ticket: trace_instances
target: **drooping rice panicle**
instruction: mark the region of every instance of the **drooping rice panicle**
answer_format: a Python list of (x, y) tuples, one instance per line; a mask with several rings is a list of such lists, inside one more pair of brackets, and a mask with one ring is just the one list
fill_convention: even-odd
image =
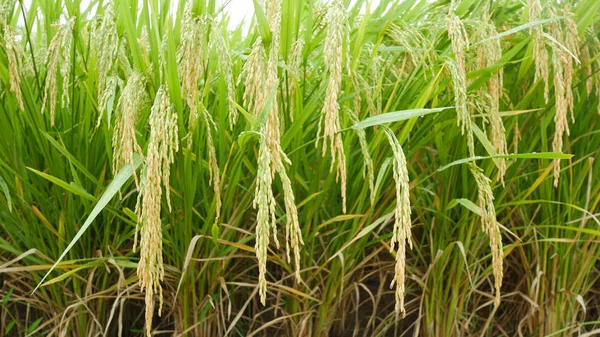
[(224, 38), (216, 27), (213, 27), (211, 31), (211, 41), (214, 43), (217, 55), (217, 60), (220, 74), (223, 78), (226, 85), (228, 103), (227, 104), (230, 129), (233, 130), (238, 118), (238, 112), (234, 105), (231, 101), (235, 101), (235, 91), (232, 67), (233, 65), (231, 57)]
[[(123, 80), (118, 76), (109, 76), (106, 81), (106, 84), (103, 92), (99, 94), (98, 105), (99, 110), (102, 111), (107, 107), (108, 102), (111, 97), (116, 97), (118, 87), (121, 88), (123, 87)], [(96, 127), (98, 127), (101, 123), (103, 115), (104, 114), (100, 113), (97, 120)], [(110, 124), (110, 120), (107, 120), (107, 124), (111, 125)]]
[(281, 0), (269, 0), (266, 4), (266, 12), (267, 18), (271, 32), (271, 40), (265, 65), (266, 75), (263, 92), (263, 98), (273, 94), (271, 101), (264, 130), (267, 144), (271, 150), (272, 162), (272, 175), (274, 176), (276, 171), (281, 170), (283, 165), (280, 148), (280, 126), (278, 96), (273, 91), (277, 90), (279, 83), (278, 69), (280, 38), (281, 4)]
[[(145, 89), (145, 80), (141, 73), (134, 71), (128, 79), (117, 104), (115, 122), (115, 128), (112, 139), (113, 155), (113, 172), (118, 172), (125, 164), (134, 165), (134, 151), (142, 156), (142, 151), (137, 141), (136, 134), (136, 126), (139, 115), (147, 99), (147, 95)], [(137, 178), (134, 171), (134, 175), (137, 184)]]
[(450, 10), (446, 16), (446, 28), (451, 42), (452, 50), (454, 54), (454, 60), (450, 59), (446, 62), (452, 78), (454, 91), (457, 114), (457, 122), (461, 129), (462, 134), (467, 133), (467, 143), (470, 156), (474, 156), (474, 144), (470, 116), (467, 106), (466, 62), (465, 50), (469, 48), (468, 34), (462, 21), (454, 12), (454, 0), (450, 6)]
[(395, 309), (397, 315), (401, 313), (404, 318), (406, 314), (404, 303), (406, 261), (406, 248), (407, 242), (410, 249), (412, 249), (411, 232), (411, 212), (408, 170), (405, 155), (393, 131), (387, 127), (383, 128), (393, 153), (393, 175), (395, 183), (396, 193), (396, 204), (394, 212), (394, 226), (392, 238), (390, 244), (390, 250), (396, 254), (395, 272), (394, 277), (390, 285), (392, 287), (396, 286), (395, 295), (396, 300)]
[(492, 254), (492, 260), (494, 279), (495, 295), (494, 302), (494, 306), (498, 307), (500, 303), (500, 299), (503, 276), (503, 250), (502, 239), (499, 226), (496, 220), (496, 213), (494, 205), (494, 196), (490, 185), (491, 181), (477, 165), (471, 163), (470, 170), (474, 177), (478, 188), (478, 201), (480, 210), (482, 229), (489, 238), (489, 242)]
[[(326, 28), (327, 33), (324, 45), (324, 56), (326, 71), (328, 75), (328, 81), (324, 105), (318, 127), (318, 135), (322, 135), (322, 154), (326, 155), (328, 142), (332, 158), (331, 171), (336, 167), (336, 181), (340, 182), (342, 198), (342, 209), (345, 214), (346, 210), (346, 159), (342, 143), (341, 126), (339, 111), (338, 97), (341, 87), (343, 63), (344, 42), (348, 33), (346, 29), (347, 22), (346, 11), (343, 1), (339, 0), (334, 0), (331, 5), (325, 16)], [(316, 146), (320, 146), (317, 141)]]
[[(279, 112), (279, 105), (275, 96), (274, 97), (267, 120), (265, 127), (266, 140), (271, 152), (273, 160), (272, 165), (272, 175), (278, 174), (281, 180), (283, 187), (286, 216), (286, 253), (290, 263), (290, 246), (294, 253), (295, 271), (296, 280), (300, 283), (300, 246), (304, 244), (302, 238), (295, 201), (295, 198), (289, 177), (283, 164), (291, 165), (292, 163), (281, 148)], [(269, 93), (276, 89), (279, 83), (278, 72), (278, 63), (280, 39), (281, 15), (281, 0), (271, 0), (268, 2), (267, 15), (272, 34), (272, 38), (267, 66), (267, 87)]]
[[(136, 207), (136, 211), (141, 229), (140, 242), (140, 259), (137, 269), (137, 273), (139, 280), (140, 290), (145, 293), (145, 324), (146, 336), (150, 337), (151, 333), (154, 310), (154, 294), (158, 295), (160, 303), (158, 313), (161, 317), (163, 303), (161, 282), (164, 278), (164, 269), (162, 251), (161, 205), (162, 189), (161, 185), (164, 186), (168, 206), (170, 211), (169, 185), (170, 167), (174, 160), (174, 153), (178, 151), (177, 116), (174, 112), (166, 89), (162, 85), (156, 95), (151, 111), (149, 123), (150, 127), (150, 137), (146, 156), (145, 167), (142, 186)], [(134, 241), (134, 251), (136, 243)]]
[[(295, 275), (296, 281), (301, 282), (300, 269), (300, 246), (304, 245), (304, 244), (298, 218), (298, 213), (295, 202), (295, 199), (292, 187), (291, 182), (284, 168), (281, 168), (278, 172), (281, 180), (284, 193), (284, 200), (286, 215), (286, 224), (285, 233), (286, 241), (286, 254), (288, 263), (291, 263), (290, 254), (290, 247), (293, 251), (294, 257)], [(280, 152), (282, 156), (286, 155), (282, 152)], [(289, 162), (287, 158), (284, 159)]]
[[(549, 24), (549, 33), (558, 43), (552, 43), (552, 62), (554, 74), (555, 104), (555, 114), (554, 118), (555, 126), (555, 132), (553, 142), (553, 152), (562, 152), (564, 134), (569, 135), (570, 133), (568, 122), (569, 99), (572, 99), (571, 87), (572, 79), (572, 63), (571, 56), (561, 47), (565, 45), (564, 34), (560, 22), (554, 21)], [(554, 158), (553, 162), (554, 166), (554, 186), (557, 187), (560, 175), (560, 160)], [(550, 15), (555, 16), (559, 15), (553, 8), (549, 8)]]
[[(364, 129), (355, 129), (358, 137), (362, 156), (363, 156), (363, 170), (362, 172), (363, 178), (366, 178), (369, 188), (370, 194), (370, 204), (373, 205), (375, 200), (375, 186), (374, 169), (373, 162), (371, 156), (369, 152), (368, 145), (366, 138), (366, 134)], [(351, 121), (355, 124), (359, 122), (358, 117), (355, 112), (349, 109), (347, 111)]]
[(134, 71), (132, 66), (127, 55), (126, 42), (126, 41), (125, 37), (123, 37), (119, 46), (117, 57), (118, 66), (121, 71), (125, 74), (123, 75), (128, 76)]
[[(549, 84), (548, 86), (549, 72), (549, 59), (548, 52), (546, 48), (546, 39), (544, 36), (543, 25), (535, 25), (530, 30), (532, 35), (533, 51), (533, 57), (535, 65), (535, 77), (534, 79), (536, 82), (541, 79), (544, 83), (544, 97), (546, 102), (548, 102)], [(540, 0), (528, 0), (527, 6), (528, 8), (529, 21), (532, 22), (537, 21), (542, 19), (542, 14), (543, 8)]]
[(220, 170), (217, 161), (216, 150), (213, 142), (212, 131), (213, 128), (218, 131), (217, 126), (211, 115), (203, 104), (199, 107), (201, 108), (203, 120), (205, 128), (206, 138), (206, 145), (208, 149), (208, 158), (209, 176), (215, 197), (215, 205), (216, 211), (215, 222), (219, 221), (222, 204), (221, 195), (221, 179)]
[(198, 116), (198, 88), (199, 82), (203, 75), (205, 64), (205, 54), (207, 27), (206, 22), (200, 18), (194, 17), (192, 10), (192, 4), (191, 2), (186, 5), (182, 21), (181, 41), (177, 52), (179, 76), (181, 80), (181, 87), (182, 95), (190, 109), (188, 124), (188, 133), (186, 137), (188, 148), (190, 148), (193, 142), (192, 135), (196, 125)]
[(467, 137), (467, 144), (470, 157), (474, 156), (474, 144), (473, 131), (471, 125), (471, 119), (469, 111), (467, 107), (467, 86), (464, 71), (461, 72), (455, 61), (452, 59), (447, 59), (446, 64), (451, 76), (457, 114), (457, 123), (460, 128), (463, 135), (466, 133)]
[[(491, 126), (491, 142), (498, 155), (504, 156), (508, 154), (505, 127), (500, 114), (500, 100), (502, 95), (503, 83), (503, 70), (501, 67), (499, 70), (491, 74), (486, 86), (484, 87), (489, 98), (489, 108), (482, 112), (488, 116)], [(490, 39), (498, 34), (496, 28), (491, 21), (481, 23), (479, 28), (480, 34), (479, 39), (486, 41), (478, 45), (477, 51), (479, 67), (480, 69), (493, 66), (502, 58), (502, 49), (499, 39)], [(502, 184), (504, 184), (504, 177), (506, 173), (506, 160), (503, 158), (498, 158), (498, 177)]]
[(301, 83), (303, 79), (301, 65), (303, 61), (304, 40), (298, 39), (292, 43), (288, 61), (289, 71), (287, 79), (286, 101), (290, 102), (289, 107), (289, 116), (291, 121), (294, 122), (294, 115), (296, 111), (296, 91), (299, 90), (297, 83)]
[[(102, 97), (104, 92), (106, 92), (107, 82), (112, 70), (114, 62), (117, 56), (118, 50), (118, 37), (114, 10), (112, 2), (109, 2), (105, 11), (101, 24), (94, 37), (94, 48), (97, 52), (97, 67), (98, 75), (97, 88), (98, 96)], [(103, 105), (99, 101), (99, 111), (102, 111)]]
[[(596, 85), (595, 86), (596, 88), (595, 93), (596, 97), (600, 97), (600, 71), (595, 71), (595, 75), (594, 77)], [(600, 50), (600, 39), (594, 34), (592, 34), (592, 40), (593, 42), (592, 44), (597, 54)], [(600, 58), (595, 58), (595, 60), (596, 70), (600, 68)], [(600, 99), (597, 105), (597, 114), (599, 114), (600, 116)]]
[(268, 98), (269, 93), (265, 93), (263, 86), (265, 79), (266, 56), (262, 39), (258, 37), (254, 44), (246, 62), (243, 67), (243, 71), (238, 80), (240, 83), (242, 75), (246, 74), (245, 87), (243, 98), (244, 104), (249, 112), (255, 115), (261, 111), (266, 99), (265, 94)]
[[(47, 72), (41, 111), (43, 115), (48, 103), (50, 107), (51, 125), (54, 126), (57, 95), (58, 94), (57, 79), (59, 70), (63, 81), (61, 105), (63, 107), (69, 104), (69, 90), (70, 80), (72, 32), (76, 18), (71, 17), (67, 22), (59, 27), (57, 32), (51, 41), (47, 53), (48, 55)], [(62, 57), (63, 62), (59, 62)]]
[(5, 1), (0, 1), (0, 25), (9, 24), (7, 21), (8, 16), (14, 8), (15, 6), (15, 0), (3, 0)]
[(256, 241), (255, 246), (259, 269), (259, 281), (258, 281), (260, 300), (263, 305), (266, 303), (266, 293), (267, 289), (266, 274), (267, 250), (270, 240), (270, 230), (273, 229), (274, 233), (273, 238), (278, 248), (279, 246), (276, 233), (276, 221), (275, 210), (276, 204), (272, 190), (272, 175), (271, 170), (272, 158), (270, 149), (268, 147), (265, 138), (261, 137), (257, 161), (258, 163), (255, 193), (255, 197), (253, 201), (253, 207), (257, 209), (256, 228)]
[(21, 86), (21, 78), (19, 74), (19, 66), (18, 59), (23, 60), (25, 56), (23, 49), (17, 41), (12, 27), (8, 25), (4, 24), (3, 35), (4, 33), (4, 41), (8, 63), (9, 80), (10, 86), (10, 91), (14, 93), (21, 111), (24, 111), (24, 107)]
[(446, 17), (446, 28), (451, 42), (452, 50), (455, 56), (456, 66), (462, 77), (466, 78), (466, 57), (465, 52), (469, 47), (470, 45), (465, 27), (462, 21), (454, 12), (453, 6), (451, 4), (450, 10)]
[[(272, 35), (268, 54), (265, 58), (265, 48), (257, 45), (259, 41), (255, 42), (252, 52), (248, 60), (249, 65), (245, 70), (251, 84), (257, 86), (252, 87), (244, 97), (246, 104), (256, 110), (255, 114), (259, 111), (268, 108), (266, 123), (262, 128), (259, 152), (255, 197), (253, 204), (254, 208), (258, 210), (256, 232), (256, 252), (259, 263), (259, 289), (261, 304), (266, 304), (266, 251), (270, 240), (269, 228), (273, 229), (273, 239), (279, 249), (275, 213), (275, 203), (272, 187), (272, 180), (277, 172), (283, 185), (286, 216), (286, 252), (289, 263), (290, 257), (290, 247), (294, 252), (295, 272), (296, 280), (300, 282), (300, 248), (303, 244), (291, 182), (285, 170), (284, 163), (291, 164), (281, 147), (280, 132), (279, 105), (274, 91), (278, 88), (279, 79), (278, 72), (281, 12), (281, 0), (269, 0), (266, 5), (267, 18)], [(257, 69), (265, 70), (262, 74), (256, 73)], [(270, 105), (266, 105), (267, 96), (270, 101)], [(262, 76), (262, 83), (258, 82)]]
[(590, 53), (590, 48), (588, 44), (584, 44), (580, 47), (581, 63), (586, 66), (583, 69), (586, 79), (586, 92), (588, 96), (591, 95), (593, 89), (594, 81), (592, 65), (593, 64)]
[(564, 32), (564, 46), (571, 52), (564, 56), (566, 57), (564, 80), (565, 82), (565, 98), (568, 109), (570, 113), (572, 123), (575, 123), (574, 110), (573, 84), (574, 68), (574, 57), (579, 57), (579, 42), (580, 42), (577, 25), (573, 18), (574, 14), (570, 12), (571, 8), (569, 4), (562, 12), (565, 17), (565, 24), (566, 28)]
[(372, 44), (367, 44), (364, 48), (359, 62), (366, 74), (366, 80), (363, 76), (357, 77), (363, 81), (361, 90), (367, 90), (365, 96), (369, 113), (372, 116), (382, 113), (382, 101), (380, 80), (382, 79), (383, 63), (381, 56), (377, 54), (377, 52)]

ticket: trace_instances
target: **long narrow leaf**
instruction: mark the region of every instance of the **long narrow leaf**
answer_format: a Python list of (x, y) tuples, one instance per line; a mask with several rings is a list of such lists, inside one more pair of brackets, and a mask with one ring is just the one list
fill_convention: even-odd
[(454, 108), (452, 107), (440, 107), (442, 108), (422, 109), (416, 109), (396, 111), (370, 117), (353, 125), (352, 128), (355, 129), (362, 129), (373, 126), (415, 118), (423, 116), (429, 114), (439, 112), (444, 110)]
[(568, 159), (574, 156), (573, 155), (556, 152), (547, 152), (537, 153), (530, 153), (510, 154), (506, 155), (486, 156), (476, 156), (457, 160), (451, 163), (441, 167), (436, 171), (441, 172), (453, 166), (471, 162), (478, 160), (489, 159), (503, 158), (508, 159)]
[(136, 154), (134, 157), (134, 167), (127, 165), (124, 166), (115, 177), (113, 181), (109, 185), (90, 214), (81, 228), (54, 264), (38, 284), (33, 291), (32, 294), (36, 291), (48, 276), (64, 258), (68, 252), (82, 236), (91, 224), (112, 198), (117, 194), (119, 190), (132, 175), (135, 169), (139, 167), (141, 163), (141, 158)]

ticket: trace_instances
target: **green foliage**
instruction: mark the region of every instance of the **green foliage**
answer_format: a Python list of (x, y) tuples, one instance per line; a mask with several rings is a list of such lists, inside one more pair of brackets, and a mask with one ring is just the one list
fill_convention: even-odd
[[(343, 1), (348, 15), (349, 41), (344, 41), (344, 65), (338, 100), (347, 175), (347, 213), (342, 214), (342, 196), (330, 156), (322, 155), (319, 126), (328, 84), (324, 46), (327, 31), (324, 19), (331, 2), (314, 0), (282, 0), (277, 82), (273, 92), (264, 93), (263, 110), (250, 109), (244, 97), (250, 75), (243, 70), (259, 37), (268, 54), (276, 35), (270, 30), (268, 9), (255, 0), (256, 13), (247, 32), (241, 27), (227, 31), (227, 9), (217, 0), (84, 1), (76, 0), (0, 1), (0, 298), (0, 335), (37, 336), (144, 335), (144, 294), (138, 288), (139, 252), (132, 251), (138, 218), (135, 212), (141, 173), (134, 180), (131, 165), (113, 173), (113, 138), (121, 93), (134, 70), (144, 75), (146, 99), (141, 105), (133, 136), (141, 148), (134, 164), (143, 166), (151, 132), (149, 121), (152, 103), (160, 86), (166, 87), (177, 121), (180, 145), (170, 172), (171, 212), (163, 193), (161, 214), (164, 268), (162, 317), (154, 312), (153, 330), (190, 336), (401, 336), (568, 336), (598, 332), (600, 232), (599, 123), (600, 65), (600, 0), (543, 1), (542, 19), (530, 20), (531, 1), (419, 0)], [(267, 252), (267, 305), (260, 305), (257, 285), (259, 277), (255, 247), (256, 211), (253, 207), (260, 141), (273, 104), (278, 107), (282, 149), (293, 165), (285, 165), (293, 190), (304, 245), (300, 254), (300, 282), (294, 276), (294, 265), (272, 241)], [(393, 172), (393, 153), (382, 126), (391, 128), (405, 153), (409, 175), (413, 250), (406, 250), (406, 318), (394, 312), (395, 252), (390, 252), (396, 194)], [(447, 61), (456, 58), (444, 21), (451, 10), (459, 17), (472, 44), (466, 48), (466, 92), (476, 156), (468, 153), (467, 136), (457, 124), (455, 86)], [(504, 274), (500, 305), (494, 308), (494, 278), (489, 240), (481, 227), (478, 189), (468, 167), (476, 163), (491, 180), (496, 216), (503, 240)], [(187, 28), (184, 17), (188, 1), (194, 18), (207, 25), (195, 110), (191, 111), (182, 83), (180, 46)], [(558, 103), (553, 54), (573, 61), (570, 86), (574, 102), (560, 153), (554, 147)], [(493, 137), (489, 83), (502, 71), (499, 108), (509, 153), (501, 154)], [(50, 72), (48, 50), (61, 25), (74, 18), (70, 47), (59, 56), (58, 71)], [(532, 30), (542, 28), (549, 70), (549, 98), (545, 100), (543, 79), (535, 80), (537, 58)], [(287, 212), (282, 179), (272, 179), (279, 228), (285, 227)], [(49, 111), (42, 113), (43, 96), (51, 75), (56, 79), (57, 99), (53, 125)], [(479, 48), (498, 41), (503, 55), (492, 62), (481, 62)], [(211, 39), (213, 32), (222, 37), (231, 62), (231, 77), (217, 60), (226, 60)], [(101, 26), (110, 9), (114, 14), (114, 51)], [(374, 203), (371, 199), (366, 157), (360, 146), (363, 135), (372, 161)], [(214, 158), (220, 175), (220, 198), (216, 197), (209, 137), (215, 148)], [(576, 24), (577, 39), (568, 40), (550, 29), (553, 25), (566, 34), (569, 19)], [(489, 22), (498, 32), (483, 38), (482, 27)], [(300, 39), (304, 43), (295, 66), (294, 47)], [(560, 179), (554, 188), (553, 169), (560, 163)], [(230, 111), (241, 112), (236, 124), (230, 127)], [(103, 55), (109, 55), (109, 68), (102, 68)], [(285, 246), (284, 230), (278, 230), (279, 241)], [(500, 180), (501, 163), (506, 164), (506, 175)], [(560, 16), (550, 17), (548, 10), (556, 9)], [(17, 36), (11, 45), (9, 29)], [(234, 83), (232, 98), (227, 85)]]

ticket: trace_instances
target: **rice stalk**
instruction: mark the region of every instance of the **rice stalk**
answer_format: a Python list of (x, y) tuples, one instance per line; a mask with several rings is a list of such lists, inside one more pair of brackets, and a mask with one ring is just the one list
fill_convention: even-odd
[(395, 183), (396, 193), (396, 205), (394, 211), (394, 226), (392, 238), (390, 244), (390, 251), (396, 255), (395, 273), (392, 281), (390, 287), (396, 286), (395, 295), (396, 302), (395, 309), (397, 315), (401, 313), (404, 318), (407, 313), (404, 306), (405, 284), (406, 256), (406, 243), (412, 250), (411, 231), (411, 210), (409, 188), (409, 180), (406, 159), (403, 150), (391, 129), (384, 127), (384, 131), (393, 153), (393, 175)]

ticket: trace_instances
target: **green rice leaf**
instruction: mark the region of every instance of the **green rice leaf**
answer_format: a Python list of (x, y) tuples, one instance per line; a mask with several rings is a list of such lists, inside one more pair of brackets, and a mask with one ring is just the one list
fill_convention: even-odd
[(113, 197), (117, 194), (120, 189), (129, 179), (132, 175), (135, 169), (137, 169), (141, 164), (141, 159), (139, 155), (134, 154), (134, 167), (128, 164), (123, 167), (108, 186), (96, 205), (81, 228), (50, 269), (38, 284), (33, 291), (32, 294), (40, 287), (48, 276), (64, 258), (68, 252), (82, 236), (89, 227), (93, 221), (106, 206)]
[(453, 166), (471, 162), (478, 160), (489, 159), (503, 158), (508, 159), (569, 159), (573, 157), (573, 155), (556, 152), (544, 152), (538, 153), (532, 152), (534, 153), (507, 154), (509, 155), (483, 156), (476, 156), (457, 160), (451, 163), (438, 168), (438, 172), (443, 171)]
[(7, 201), (9, 212), (12, 212), (12, 203), (9, 189), (3, 177), (0, 176), (0, 188), (2, 188), (4, 194)]
[(452, 107), (440, 107), (442, 108), (420, 109), (415, 109), (396, 111), (370, 117), (353, 125), (352, 128), (355, 129), (364, 129), (364, 128), (383, 124), (388, 123), (406, 120), (414, 118), (421, 117), (428, 114), (439, 112), (444, 110), (454, 108)]
[(89, 200), (95, 200), (95, 197), (90, 194), (81, 187), (72, 182), (73, 183), (68, 183), (58, 178), (53, 176), (29, 167), (26, 168), (47, 180), (53, 183), (74, 194), (85, 198)]
[(259, 32), (266, 46), (270, 45), (271, 39), (271, 32), (269, 26), (269, 24), (263, 9), (259, 2), (257, 0), (253, 0), (255, 12), (257, 20)]
[(555, 21), (560, 20), (567, 18), (568, 17), (564, 16), (558, 17), (533, 21), (508, 30), (491, 37), (481, 40), (475, 43), (471, 44), (471, 47), (490, 40), (497, 39), (516, 33), (523, 30), (529, 29), (536, 26)]

